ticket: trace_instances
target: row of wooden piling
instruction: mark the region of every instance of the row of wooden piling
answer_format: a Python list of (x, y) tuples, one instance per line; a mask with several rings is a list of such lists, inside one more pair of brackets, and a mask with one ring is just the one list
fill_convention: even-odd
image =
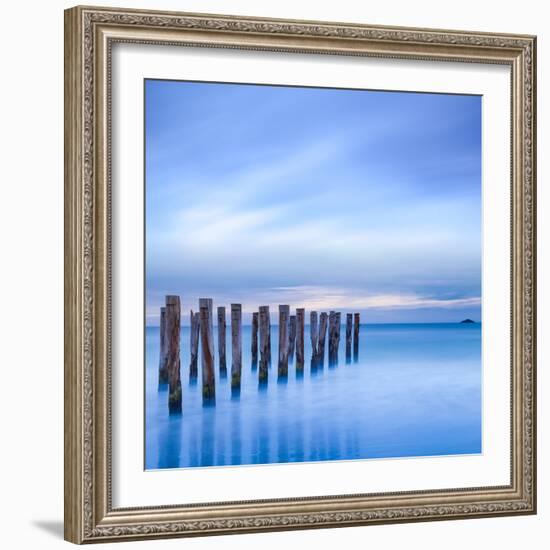
[[(180, 412), (182, 408), (182, 394), (180, 374), (180, 345), (181, 311), (179, 296), (169, 295), (160, 311), (160, 339), (159, 384), (169, 384), (168, 403), (170, 412)], [(213, 300), (209, 298), (200, 298), (198, 312), (190, 311), (190, 365), (189, 372), (190, 382), (198, 379), (199, 343), (201, 351), (200, 358), (203, 402), (215, 401), (215, 360), (213, 328)], [(305, 361), (304, 344), (305, 322), (305, 308), (296, 308), (296, 315), (291, 315), (289, 305), (279, 305), (279, 335), (278, 378), (285, 378), (288, 374), (289, 363), (296, 359), (296, 373), (303, 373)], [(341, 313), (334, 311), (317, 313), (310, 311), (310, 333), (312, 352), (311, 367), (315, 368), (324, 361), (325, 347), (328, 332), (328, 351), (329, 365), (337, 364), (341, 325)], [(252, 314), (251, 356), (253, 368), (259, 365), (258, 378), (260, 384), (267, 383), (269, 366), (271, 362), (271, 327), (269, 306), (260, 306), (259, 311)], [(242, 370), (242, 304), (231, 304), (231, 391), (240, 391)], [(221, 306), (217, 308), (217, 336), (220, 376), (227, 377), (226, 339), (226, 308)], [(346, 361), (351, 359), (352, 343), (354, 359), (357, 360), (360, 322), (360, 313), (347, 313), (346, 318)]]

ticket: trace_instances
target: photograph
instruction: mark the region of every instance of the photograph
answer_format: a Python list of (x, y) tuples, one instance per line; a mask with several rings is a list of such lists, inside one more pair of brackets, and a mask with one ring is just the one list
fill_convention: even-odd
[(64, 539), (76, 544), (190, 537), (326, 529), (393, 524), (434, 523), (446, 520), (537, 515), (537, 161), (537, 30), (518, 11), (502, 29), (489, 6), (464, 11), (465, 19), (426, 16), (418, 6), (403, 3), (402, 21), (389, 9), (386, 17), (319, 6), (292, 13), (266, 7), (262, 15), (252, 3), (247, 11), (217, 13), (136, 8), (74, 6), (64, 10), (64, 90), (64, 147), (64, 461)]
[(155, 79), (144, 79), (144, 244), (145, 470), (254, 466), (294, 463), (478, 455), (482, 449), (482, 107), (482, 95)]

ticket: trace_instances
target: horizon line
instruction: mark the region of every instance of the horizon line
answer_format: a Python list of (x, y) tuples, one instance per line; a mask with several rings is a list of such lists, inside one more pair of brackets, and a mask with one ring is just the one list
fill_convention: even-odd
[[(440, 325), (442, 324), (447, 325), (468, 324), (472, 324), (481, 325), (483, 321), (474, 321), (470, 323), (464, 323), (465, 319), (459, 321), (435, 321), (413, 322), (360, 322), (360, 326), (373, 325), (419, 325), (434, 324)], [(145, 328), (156, 328), (160, 326), (160, 324), (150, 325), (152, 324), (145, 324)], [(271, 323), (270, 326), (279, 326), (279, 323)], [(241, 326), (253, 326), (250, 324), (246, 324), (242, 323)], [(304, 326), (307, 327), (311, 326), (310, 323), (305, 323)], [(214, 323), (212, 327), (218, 327), (218, 323)], [(188, 324), (182, 324), (179, 326), (191, 326)], [(226, 327), (230, 327), (230, 323), (226, 323)], [(346, 326), (345, 322), (340, 324), (342, 325)]]

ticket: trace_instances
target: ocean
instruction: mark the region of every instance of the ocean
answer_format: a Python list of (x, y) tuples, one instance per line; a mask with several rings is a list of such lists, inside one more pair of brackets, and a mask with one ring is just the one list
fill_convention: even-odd
[(311, 351), (309, 326), (305, 326), (305, 347), (306, 363), (303, 375), (296, 373), (295, 362), (290, 363), (287, 380), (277, 379), (278, 326), (271, 326), (272, 363), (269, 369), (269, 381), (265, 387), (258, 384), (258, 370), (251, 365), (251, 326), (244, 326), (242, 333), (242, 383), (240, 395), (232, 395), (230, 384), (231, 355), (230, 326), (227, 327), (227, 378), (220, 378), (217, 359), (217, 328), (214, 329), (216, 358), (216, 405), (202, 406), (200, 359), (198, 383), (189, 383), (189, 327), (181, 328), (181, 369), (183, 410), (181, 415), (168, 415), (168, 389), (158, 385), (159, 327), (146, 327), (146, 364), (145, 461), (146, 469), (179, 468), (431, 456), (481, 453), (482, 430), (481, 403), (481, 324), (361, 324), (358, 361), (345, 362), (345, 325), (342, 325), (338, 365), (327, 364), (328, 338), (323, 367), (310, 370)]

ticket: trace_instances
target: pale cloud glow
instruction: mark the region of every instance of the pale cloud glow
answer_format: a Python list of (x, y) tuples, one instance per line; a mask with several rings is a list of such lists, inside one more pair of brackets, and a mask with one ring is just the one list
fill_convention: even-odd
[[(307, 312), (337, 310), (349, 313), (368, 310), (374, 311), (433, 308), (452, 308), (479, 307), (481, 303), (481, 297), (440, 299), (411, 294), (404, 295), (399, 294), (361, 295), (357, 292), (345, 289), (309, 286), (298, 286), (294, 287), (277, 287), (254, 293), (254, 297), (258, 302), (247, 301), (247, 295), (237, 296), (248, 321), (252, 313), (258, 310), (258, 305), (269, 305), (273, 319), (272, 323), (277, 325), (277, 313), (279, 304), (289, 305), (292, 311), (298, 308), (305, 308)], [(157, 324), (163, 296), (158, 296), (158, 303), (150, 306), (147, 311), (147, 318), (151, 324)], [(186, 296), (182, 296), (183, 323), (187, 324), (185, 316), (192, 310), (197, 311), (197, 303)], [(225, 305), (229, 314), (230, 297), (217, 294), (214, 298), (214, 306)]]

